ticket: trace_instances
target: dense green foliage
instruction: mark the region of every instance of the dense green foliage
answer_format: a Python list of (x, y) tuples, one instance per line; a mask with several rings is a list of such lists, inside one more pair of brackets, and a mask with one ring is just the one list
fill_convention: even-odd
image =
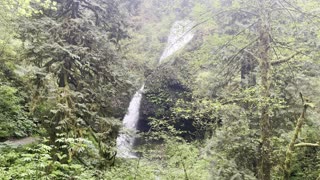
[[(320, 136), (319, 132), (320, 74), (319, 53), (320, 31), (319, 13), (320, 3), (316, 0), (294, 0), (290, 1), (268, 0), (134, 0), (130, 1), (116, 0), (3, 0), (0, 5), (0, 179), (175, 179), (195, 180), (210, 179), (263, 179), (320, 179)], [(131, 97), (144, 80), (145, 86), (140, 113), (140, 131), (139, 142), (135, 149), (141, 157), (132, 159), (117, 157), (116, 139), (121, 129), (121, 120), (125, 114)], [(171, 25), (176, 21), (187, 19), (196, 22), (192, 30), (195, 35), (190, 43), (160, 64), (159, 59), (166, 44)], [(32, 137), (32, 143), (22, 146), (15, 145), (24, 142), (24, 137)]]

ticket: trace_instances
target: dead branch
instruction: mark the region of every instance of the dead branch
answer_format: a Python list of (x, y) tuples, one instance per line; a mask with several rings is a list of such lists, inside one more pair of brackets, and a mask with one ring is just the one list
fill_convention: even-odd
[(296, 55), (300, 54), (300, 51), (298, 51), (296, 52), (290, 56), (276, 61), (272, 61), (271, 64), (273, 66), (279, 65), (283, 63), (287, 62), (294, 58)]
[(295, 144), (294, 147), (320, 147), (320, 144), (318, 143), (298, 143), (300, 144)]

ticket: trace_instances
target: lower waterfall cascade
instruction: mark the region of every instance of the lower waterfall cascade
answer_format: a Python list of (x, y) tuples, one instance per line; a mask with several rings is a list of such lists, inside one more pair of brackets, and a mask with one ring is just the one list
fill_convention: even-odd
[(132, 148), (134, 144), (135, 138), (135, 136), (131, 134), (136, 132), (133, 131), (136, 131), (139, 118), (139, 113), (142, 96), (142, 93), (144, 89), (144, 83), (141, 88), (135, 94), (131, 100), (129, 106), (128, 111), (123, 120), (123, 127), (132, 132), (127, 133), (121, 133), (119, 137), (117, 139), (117, 148), (119, 152), (118, 152), (117, 156), (127, 158), (134, 158), (137, 156), (132, 152)]

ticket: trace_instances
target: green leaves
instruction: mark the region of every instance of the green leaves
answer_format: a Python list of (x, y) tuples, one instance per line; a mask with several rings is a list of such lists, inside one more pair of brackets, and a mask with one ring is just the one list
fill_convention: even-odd
[(92, 179), (95, 174), (94, 170), (87, 169), (83, 165), (70, 163), (71, 164), (63, 164), (58, 161), (53, 160), (55, 155), (60, 159), (65, 159), (64, 155), (59, 152), (52, 154), (53, 147), (42, 143), (32, 147), (28, 147), (24, 149), (0, 149), (0, 152), (4, 155), (0, 157), (1, 166), (0, 167), (0, 177), (6, 179), (71, 179)]
[(8, 16), (30, 16), (34, 14), (41, 13), (43, 12), (31, 7), (33, 6), (37, 6), (37, 5), (46, 9), (52, 8), (50, 9), (55, 9), (56, 3), (55, 1), (47, 0), (42, 1), (40, 0), (2, 0), (1, 7), (6, 13), (5, 15)]
[(35, 126), (34, 121), (30, 120), (26, 113), (26, 112), (23, 111), (23, 107), (21, 103), (22, 99), (22, 98), (18, 96), (17, 91), (17, 89), (6, 85), (1, 85), (0, 88), (0, 138), (7, 138), (12, 136), (23, 137), (27, 135), (32, 131)]

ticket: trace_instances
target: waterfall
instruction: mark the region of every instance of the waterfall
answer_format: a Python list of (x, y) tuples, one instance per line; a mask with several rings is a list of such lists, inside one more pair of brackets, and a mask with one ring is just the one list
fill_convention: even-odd
[[(128, 111), (123, 120), (123, 126), (127, 131), (128, 129), (129, 133), (122, 133), (118, 136), (117, 141), (118, 157), (129, 158), (138, 158), (132, 151), (135, 139), (135, 135), (131, 135), (137, 131), (137, 125), (139, 118), (140, 104), (141, 104), (143, 89), (144, 91), (144, 83), (141, 88), (136, 92), (131, 101), (129, 105)], [(194, 23), (189, 20), (185, 20), (181, 21), (176, 21), (172, 26), (166, 47), (160, 59), (159, 60), (159, 64), (166, 58), (182, 48), (189, 42), (190, 42), (194, 35), (192, 31), (191, 31)]]
[(194, 35), (192, 31), (194, 24), (192, 21), (188, 20), (183, 20), (181, 21), (176, 21), (173, 25), (170, 31), (170, 35), (169, 35), (167, 44), (165, 49), (161, 57), (160, 58), (159, 62), (160, 64), (163, 60), (182, 48), (183, 47), (191, 41)]
[[(141, 88), (135, 94), (130, 102), (128, 110), (123, 120), (123, 127), (128, 130), (131, 131), (136, 131), (137, 125), (139, 118), (139, 114), (141, 101), (142, 97), (142, 93), (144, 89), (144, 83)], [(128, 133), (121, 133), (119, 137), (117, 139), (117, 144), (118, 154), (116, 154), (120, 157), (129, 158), (136, 158), (136, 156), (132, 151), (132, 149), (135, 139), (134, 135), (131, 135), (130, 133), (136, 133), (134, 132), (130, 132)]]

